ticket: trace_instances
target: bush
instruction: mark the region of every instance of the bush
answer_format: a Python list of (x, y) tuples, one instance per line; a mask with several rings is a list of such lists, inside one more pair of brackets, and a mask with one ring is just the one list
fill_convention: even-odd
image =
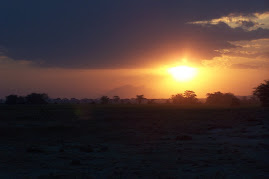
[(240, 105), (240, 101), (235, 95), (231, 93), (226, 93), (217, 92), (213, 93), (207, 93), (207, 95), (206, 104), (217, 105), (221, 105), (236, 106)]
[(102, 104), (108, 104), (110, 99), (108, 99), (110, 98), (106, 96), (102, 96), (100, 99)]
[(47, 104), (48, 102), (47, 103), (48, 97), (48, 95), (44, 93), (41, 94), (37, 93), (33, 93), (26, 96), (26, 102), (29, 104)]
[(10, 96), (6, 96), (6, 99), (5, 104), (10, 104), (8, 105), (17, 104), (18, 100), (18, 96), (16, 95), (8, 95)]
[(265, 83), (261, 83), (258, 87), (254, 88), (255, 90), (253, 91), (253, 95), (257, 96), (262, 104), (262, 106), (267, 107), (269, 107), (269, 80), (266, 80)]
[(194, 91), (187, 90), (183, 93), (185, 94), (178, 93), (180, 94), (172, 95), (172, 97), (171, 98), (173, 103), (176, 104), (196, 104), (198, 103), (198, 99), (195, 97), (197, 96)]

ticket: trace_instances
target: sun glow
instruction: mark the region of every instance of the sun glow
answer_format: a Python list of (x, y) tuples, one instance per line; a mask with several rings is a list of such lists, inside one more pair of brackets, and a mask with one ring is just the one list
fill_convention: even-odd
[(173, 67), (168, 69), (168, 72), (173, 76), (175, 80), (180, 81), (188, 81), (192, 79), (196, 76), (197, 72), (197, 69), (195, 68), (190, 67), (186, 66), (176, 66), (178, 67)]

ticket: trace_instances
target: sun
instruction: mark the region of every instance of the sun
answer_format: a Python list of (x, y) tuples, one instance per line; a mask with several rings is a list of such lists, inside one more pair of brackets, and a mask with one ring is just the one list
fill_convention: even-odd
[(197, 69), (195, 68), (190, 67), (186, 66), (176, 66), (178, 67), (173, 67), (168, 69), (168, 72), (173, 76), (175, 80), (185, 82), (183, 81), (188, 81), (192, 79), (196, 76), (197, 72)]

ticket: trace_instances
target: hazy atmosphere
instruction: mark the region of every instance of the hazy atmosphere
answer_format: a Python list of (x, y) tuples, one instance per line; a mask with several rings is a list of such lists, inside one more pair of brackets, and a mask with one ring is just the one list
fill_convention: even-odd
[[(231, 92), (236, 95), (245, 96), (252, 94), (253, 88), (269, 77), (269, 2), (265, 0), (255, 1), (172, 1), (121, 1), (34, 1), (2, 1), (0, 9), (0, 80), (1, 84), (0, 97), (2, 98), (9, 94), (25, 95), (34, 92), (48, 93), (52, 97), (98, 98), (102, 95), (120, 95), (124, 98), (130, 98), (142, 93), (148, 98), (169, 98), (172, 94), (188, 90), (194, 90), (199, 98), (204, 98), (207, 93), (216, 91)], [(193, 69), (184, 78), (172, 68), (183, 66)]]

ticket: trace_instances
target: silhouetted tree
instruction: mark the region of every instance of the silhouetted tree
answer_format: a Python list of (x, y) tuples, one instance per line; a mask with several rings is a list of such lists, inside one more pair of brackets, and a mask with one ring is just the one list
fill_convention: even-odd
[(207, 93), (206, 96), (207, 94), (206, 103), (209, 104), (219, 104), (223, 103), (223, 93), (219, 92), (214, 92), (216, 93)]
[(118, 96), (114, 96), (113, 99), (115, 103), (119, 103), (120, 101), (120, 97)]
[(17, 104), (25, 104), (26, 102), (26, 101), (25, 97), (19, 96), (17, 100)]
[(108, 104), (109, 100), (109, 97), (107, 96), (102, 96), (100, 99), (102, 104)]
[(5, 104), (10, 104), (8, 105), (13, 104), (17, 104), (18, 98), (18, 96), (16, 95), (8, 95), (10, 96), (6, 96), (6, 99)]
[(190, 104), (194, 104), (198, 103), (198, 99), (195, 97), (197, 96), (194, 91), (186, 90), (183, 95), (184, 99), (184, 103)]
[(240, 101), (235, 95), (231, 93), (226, 93), (217, 92), (213, 93), (207, 93), (207, 95), (206, 104), (217, 105), (225, 105), (236, 106), (240, 105)]
[(253, 91), (253, 95), (257, 96), (262, 104), (262, 106), (267, 107), (269, 107), (269, 80), (265, 80), (265, 83), (261, 83), (258, 87), (254, 88), (255, 90)]
[(47, 94), (43, 93), (42, 94), (36, 93), (32, 93), (28, 95), (25, 97), (27, 103), (30, 104), (47, 104), (48, 102), (47, 103), (48, 98), (49, 98)]
[(195, 97), (197, 96), (194, 91), (186, 90), (182, 95), (181, 93), (174, 95), (172, 95), (171, 100), (172, 98), (172, 103), (177, 104), (194, 104), (198, 103), (198, 99)]
[(95, 103), (97, 102), (93, 101), (89, 104), (97, 104)]
[(147, 99), (143, 97), (145, 96), (143, 95), (138, 95), (137, 94), (136, 99), (138, 102), (138, 104), (141, 104), (143, 100), (143, 99)]
[(184, 98), (183, 94), (179, 93), (180, 94), (172, 95), (171, 97), (172, 103), (177, 104), (183, 104), (184, 102)]

